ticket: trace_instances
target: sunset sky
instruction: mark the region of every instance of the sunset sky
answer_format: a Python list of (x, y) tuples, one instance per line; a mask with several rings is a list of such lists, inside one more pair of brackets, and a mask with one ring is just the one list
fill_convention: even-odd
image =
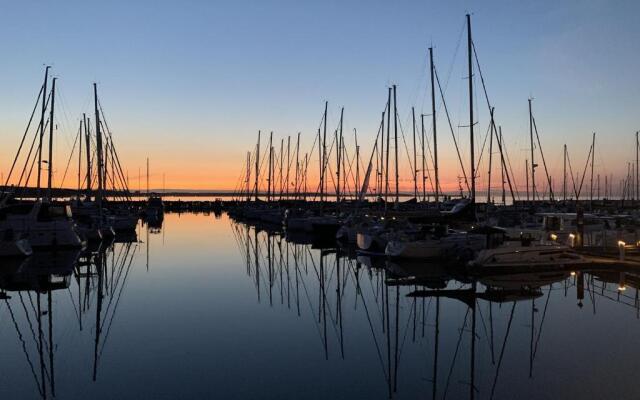
[[(496, 107), (496, 121), (502, 128), (517, 184), (524, 189), (524, 162), (529, 157), (528, 98), (533, 97), (533, 108), (547, 162), (557, 184), (561, 179), (564, 143), (568, 144), (574, 173), (582, 172), (594, 131), (596, 135), (595, 173), (605, 175), (616, 174), (615, 183), (626, 173), (627, 163), (635, 161), (635, 131), (640, 129), (640, 82), (638, 78), (640, 31), (637, 27), (639, 1), (538, 1), (534, 2), (492, 1), (231, 1), (142, 1), (4, 2), (0, 12), (0, 50), (3, 55), (0, 67), (0, 173), (6, 176), (41, 85), (45, 63), (52, 66), (52, 75), (57, 77), (55, 177), (59, 185), (82, 113), (92, 113), (92, 83), (97, 81), (102, 104), (132, 188), (137, 189), (139, 168), (143, 174), (146, 156), (151, 160), (151, 187), (160, 188), (165, 174), (167, 188), (194, 189), (233, 189), (245, 164), (247, 151), (254, 149), (258, 130), (263, 131), (263, 147), (269, 131), (274, 131), (274, 146), (279, 151), (281, 139), (302, 132), (301, 153), (310, 151), (327, 99), (329, 103), (329, 133), (337, 127), (341, 107), (345, 108), (344, 132), (349, 150), (353, 154), (353, 129), (357, 129), (364, 165), (369, 157), (390, 84), (397, 84), (400, 122), (411, 153), (411, 106), (415, 106), (417, 115), (431, 113), (427, 47), (434, 46), (436, 64), (465, 164), (469, 155), (465, 14), (472, 13), (473, 36), (492, 105)], [(445, 114), (438, 99), (438, 123), (442, 187), (455, 190), (460, 172)], [(476, 73), (477, 149), (480, 153), (488, 123), (488, 114), (479, 77)], [(400, 148), (403, 188), (413, 187), (404, 144)], [(544, 174), (541, 161), (536, 176), (540, 187)], [(486, 166), (481, 167), (480, 187), (486, 180)], [(76, 174), (73, 162), (69, 174)]]

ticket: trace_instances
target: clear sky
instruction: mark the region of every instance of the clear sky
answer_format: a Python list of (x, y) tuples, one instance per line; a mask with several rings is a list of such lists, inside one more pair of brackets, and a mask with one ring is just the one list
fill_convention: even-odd
[[(433, 44), (439, 75), (447, 82), (446, 95), (455, 133), (460, 139), (465, 163), (468, 156), (468, 128), (468, 111), (465, 64), (464, 15), (471, 11), (474, 38), (491, 101), (504, 134), (518, 185), (524, 185), (524, 162), (529, 148), (527, 97), (533, 97), (533, 108), (549, 167), (561, 180), (563, 143), (568, 143), (574, 171), (583, 169), (593, 132), (597, 132), (596, 173), (621, 175), (635, 155), (634, 132), (640, 128), (639, 27), (640, 2), (595, 0), (518, 2), (510, 1), (169, 1), (25, 1), (5, 1), (0, 7), (0, 52), (0, 171), (6, 174), (42, 80), (43, 64), (51, 64), (60, 94), (56, 144), (56, 179), (60, 179), (82, 112), (91, 112), (91, 83), (95, 81), (125, 168), (129, 171), (132, 187), (137, 187), (137, 175), (147, 156), (151, 159), (151, 186), (159, 187), (164, 172), (167, 188), (233, 188), (246, 158), (246, 151), (254, 147), (258, 130), (274, 132), (278, 150), (280, 138), (302, 132), (302, 149), (308, 152), (321, 117), (324, 99), (329, 101), (329, 130), (336, 128), (340, 107), (345, 106), (345, 134), (357, 129), (364, 159), (368, 157), (390, 83), (398, 86), (398, 108), (407, 143), (411, 147), (410, 106), (415, 106), (418, 114), (429, 112), (427, 48)], [(459, 170), (445, 117), (439, 104), (440, 154), (443, 186), (454, 187)], [(478, 152), (487, 128), (487, 107), (478, 91)], [(410, 176), (406, 155), (401, 163), (405, 180)]]

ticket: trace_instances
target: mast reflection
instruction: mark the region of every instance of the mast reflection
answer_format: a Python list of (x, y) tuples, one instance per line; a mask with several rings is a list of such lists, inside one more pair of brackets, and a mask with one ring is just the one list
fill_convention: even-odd
[[(396, 261), (354, 254), (352, 250), (329, 243), (314, 243), (311, 238), (282, 232), (281, 228), (232, 222), (231, 226), (248, 276), (254, 282), (258, 303), (267, 297), (271, 308), (279, 305), (273, 298), (274, 289), (280, 292), (280, 304), (300, 317), (307, 313), (313, 318), (325, 360), (349, 358), (349, 344), (355, 340), (349, 330), (355, 330), (356, 319), (363, 319), (368, 327), (369, 338), (384, 380), (388, 397), (394, 398), (407, 382), (402, 369), (403, 359), (417, 356), (430, 359), (422, 371), (431, 399), (467, 397), (471, 399), (482, 397), (494, 398), (500, 391), (500, 376), (509, 347), (517, 315), (527, 315), (528, 359), (520, 361), (528, 368), (528, 377), (535, 377), (536, 357), (544, 343), (544, 326), (553, 302), (568, 298), (568, 288), (575, 288), (579, 303), (584, 300), (584, 291), (588, 292), (595, 313), (596, 298), (601, 298), (634, 307), (636, 318), (640, 313), (639, 291), (640, 275), (612, 268), (606, 271), (586, 268), (579, 271), (560, 269), (522, 269), (471, 271), (446, 265)], [(477, 369), (492, 372), (478, 380)], [(451, 324), (461, 310), (461, 316), (456, 326)], [(448, 316), (443, 326), (443, 312)]]

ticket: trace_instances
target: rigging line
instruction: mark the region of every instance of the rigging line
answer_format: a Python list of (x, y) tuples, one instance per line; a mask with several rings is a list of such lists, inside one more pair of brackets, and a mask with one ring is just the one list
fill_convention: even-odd
[(401, 135), (404, 145), (406, 153), (410, 168), (414, 171), (411, 175), (415, 178), (416, 176), (415, 167), (412, 163), (411, 158), (405, 138), (404, 131), (402, 127), (402, 123), (400, 118), (397, 112), (396, 111), (396, 116), (398, 116), (398, 124), (400, 128)]
[(78, 139), (81, 133), (81, 129), (79, 128), (73, 144), (73, 145), (67, 164), (64, 172), (63, 177), (59, 186), (61, 188), (63, 188), (66, 177), (70, 164), (71, 161), (74, 155), (75, 149), (78, 142)]
[(500, 143), (501, 148), (502, 146), (503, 154), (507, 162), (509, 169), (510, 174), (511, 172), (510, 179), (513, 180), (513, 184), (516, 188), (516, 189), (515, 193), (518, 200), (519, 200), (519, 195), (517, 182), (515, 180), (515, 175), (513, 172), (512, 166), (510, 161), (509, 154), (506, 148), (506, 142), (503, 137)]
[[(18, 183), (19, 187), (22, 183), (22, 178), (26, 170), (33, 148), (38, 137), (39, 137), (38, 132), (42, 126), (43, 123), (45, 123), (45, 127), (41, 130), (46, 130), (48, 124), (44, 121), (41, 120), (35, 133), (34, 138), (30, 147), (30, 149), (26, 159)], [(49, 94), (45, 103), (45, 108), (48, 107), (49, 101), (51, 98), (51, 94)], [(26, 187), (30, 177), (30, 172), (26, 181), (25, 185)], [(41, 144), (39, 144), (37, 149), (40, 149)], [(36, 158), (34, 154), (34, 160), (32, 163), (32, 165)], [(33, 167), (31, 165), (31, 170)], [(18, 157), (18, 154), (15, 156)], [(36, 106), (37, 108), (37, 103)]]
[(112, 134), (107, 123), (100, 101), (98, 99), (98, 104), (102, 118), (99, 124), (104, 127), (109, 139), (110, 147), (109, 151), (111, 152), (112, 156), (112, 163), (114, 158), (117, 168), (116, 170), (119, 172), (119, 176), (124, 189), (126, 190), (127, 194), (125, 195), (127, 199), (130, 199), (129, 190), (119, 158), (117, 152), (116, 152)]
[(542, 148), (537, 128), (536, 120), (534, 116), (532, 119), (534, 128), (535, 131), (539, 149), (543, 163), (543, 164), (549, 187), (550, 194), (551, 198), (554, 198), (553, 190), (552, 185), (551, 178), (548, 171), (546, 162)]
[(455, 63), (462, 40), (463, 34), (465, 32), (466, 28), (466, 22), (467, 21), (463, 22), (458, 36), (458, 40), (454, 53), (453, 57), (450, 64), (449, 69), (445, 83), (445, 89), (444, 91), (446, 92), (448, 85), (450, 81)]
[(488, 95), (484, 79), (478, 57), (477, 50), (475, 44), (475, 43), (472, 39), (472, 46), (473, 52), (480, 77), (483, 90), (487, 104), (488, 110), (491, 111), (491, 106)]
[(470, 191), (470, 187), (468, 181), (466, 171), (462, 159), (459, 148), (453, 128), (448, 109), (444, 96), (442, 88), (436, 68), (434, 66), (434, 71), (439, 90), (444, 107), (451, 133), (456, 149), (456, 151), (460, 165), (462, 169), (464, 180), (468, 190)]
[[(38, 135), (36, 131), (36, 134), (33, 139), (28, 153), (23, 166), (20, 177), (17, 183), (18, 188), (22, 185), (22, 179), (27, 171), (27, 164), (28, 166), (37, 138), (38, 140)], [(27, 186), (30, 176), (30, 171), (29, 173), (24, 186)], [(36, 150), (36, 154), (34, 154), (34, 161), (33, 159), (31, 166), (35, 161), (37, 153), (37, 151)], [(39, 150), (40, 149), (40, 145), (38, 145), (37, 150)], [(41, 124), (38, 125), (41, 126)], [(32, 170), (32, 166), (31, 167)]]
[[(36, 160), (39, 159), (36, 157), (37, 153), (36, 153), (31, 163), (28, 174), (25, 181), (25, 187), (28, 186), (28, 183), (30, 180), (31, 175), (33, 171), (34, 165), (36, 164)], [(38, 151), (39, 152), (41, 148), (41, 145), (39, 145), (37, 149)], [(39, 166), (38, 164), (38, 168), (41, 168), (40, 164)]]
[(28, 122), (23, 135), (19, 146), (13, 161), (5, 182), (5, 187), (7, 186), (18, 159), (19, 155), (24, 144), (26, 138), (38, 105), (42, 96), (44, 88), (44, 83), (41, 87)]
[(577, 198), (581, 192), (583, 186), (584, 180), (588, 166), (590, 160), (592, 156), (593, 148), (593, 143), (590, 147), (590, 150), (587, 159), (585, 163), (585, 166), (583, 170), (583, 173), (579, 188), (577, 194)]
[(476, 165), (477, 176), (481, 176), (482, 175), (478, 172), (480, 167), (486, 145), (487, 140), (489, 136), (493, 129), (492, 130), (493, 127), (491, 123), (489, 123), (483, 142), (478, 161)]
[[(421, 133), (419, 136), (420, 140), (421, 148), (423, 148), (422, 137), (424, 136), (424, 141), (427, 146), (427, 150), (431, 160), (431, 162), (435, 170), (435, 163), (428, 136), (433, 133), (433, 125), (430, 129), (429, 135), (422, 135), (424, 126), (422, 117), (426, 115), (421, 114)], [(434, 180), (432, 178), (431, 173), (429, 169), (426, 160), (425, 163), (425, 171), (427, 175), (426, 179), (428, 180), (431, 186), (432, 192), (435, 192)], [(422, 154), (422, 158), (426, 158), (426, 154)], [(440, 192), (442, 192), (441, 185), (439, 185)], [(424, 186), (424, 181), (423, 184)]]

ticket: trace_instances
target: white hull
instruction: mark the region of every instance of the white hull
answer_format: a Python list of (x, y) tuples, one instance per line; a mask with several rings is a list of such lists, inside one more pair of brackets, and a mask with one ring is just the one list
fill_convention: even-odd
[(480, 267), (531, 267), (554, 266), (564, 266), (584, 264), (588, 261), (567, 246), (559, 245), (532, 245), (528, 246), (514, 245), (506, 245), (498, 248), (482, 250), (471, 264)]

